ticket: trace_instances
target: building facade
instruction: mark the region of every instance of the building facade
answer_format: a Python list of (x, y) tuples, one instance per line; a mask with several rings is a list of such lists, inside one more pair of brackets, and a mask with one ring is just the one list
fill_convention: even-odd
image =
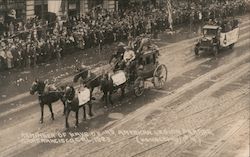
[[(0, 21), (13, 10), (16, 12), (16, 18), (25, 19), (37, 16), (41, 18), (45, 18), (48, 12), (48, 4), (49, 6), (48, 0), (0, 0)], [(118, 10), (118, 5), (120, 0), (61, 0), (61, 8), (58, 14), (58, 15), (62, 15), (75, 16), (85, 14), (85, 13), (90, 11), (91, 9), (95, 7), (100, 6), (106, 9), (114, 11), (114, 10)]]
[(13, 16), (13, 18), (22, 18), (26, 16), (25, 13), (25, 4), (26, 4), (25, 0), (0, 0), (0, 19), (3, 20), (4, 20), (6, 16), (11, 15), (9, 16)]

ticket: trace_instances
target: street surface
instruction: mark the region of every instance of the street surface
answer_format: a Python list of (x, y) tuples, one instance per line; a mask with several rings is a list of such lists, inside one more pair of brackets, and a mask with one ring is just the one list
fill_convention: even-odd
[[(67, 83), (76, 86), (80, 83), (73, 84), (72, 79), (75, 60), (90, 66), (95, 71), (100, 71), (111, 54), (115, 50), (114, 46), (105, 46), (104, 51), (100, 53), (97, 49), (83, 52), (77, 52), (69, 56), (64, 57), (61, 63), (52, 62), (32, 69), (14, 70), (2, 73), (0, 77), (0, 157), (45, 157), (66, 156), (73, 157), (77, 156), (90, 157), (133, 157), (137, 156), (158, 157), (249, 157), (249, 134), (250, 70), (250, 22), (249, 15), (240, 18), (240, 38), (233, 49), (222, 50), (216, 59), (212, 53), (202, 53), (198, 58), (193, 53), (194, 44), (198, 38), (198, 34), (184, 29), (178, 29), (175, 35), (160, 34), (159, 39), (155, 41), (161, 48), (159, 61), (168, 67), (168, 80), (164, 89), (156, 90), (150, 82), (146, 83), (147, 89), (141, 97), (136, 98), (132, 92), (127, 92), (124, 99), (118, 100), (119, 93), (114, 95), (114, 105), (104, 109), (104, 102), (100, 101), (101, 94), (98, 89), (94, 92), (97, 98), (94, 102), (94, 117), (88, 117), (88, 121), (82, 121), (82, 109), (79, 116), (80, 124), (78, 128), (74, 128), (75, 116), (72, 112), (69, 118), (70, 129), (65, 132), (62, 102), (52, 104), (56, 120), (51, 121), (49, 109), (45, 106), (43, 124), (39, 124), (40, 114), (40, 107), (36, 96), (30, 96), (29, 91), (32, 82), (37, 78), (43, 80), (47, 79), (59, 85)], [(66, 134), (68, 139), (71, 133), (100, 133), (106, 130), (109, 134), (87, 136), (88, 140), (74, 143), (24, 143), (24, 135), (39, 133)]]

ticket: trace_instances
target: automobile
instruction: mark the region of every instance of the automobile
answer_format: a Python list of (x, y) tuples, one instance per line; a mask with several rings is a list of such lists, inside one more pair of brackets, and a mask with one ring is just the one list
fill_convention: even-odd
[(221, 25), (215, 24), (210, 24), (203, 26), (202, 31), (202, 36), (195, 45), (194, 51), (196, 56), (198, 56), (199, 55), (201, 51), (207, 51), (211, 52), (212, 51), (215, 56), (217, 56), (219, 51), (220, 50), (224, 48), (228, 48), (232, 49), (233, 48), (235, 43), (238, 41), (239, 37), (239, 31), (238, 20), (232, 19), (234, 20), (229, 20), (223, 21)]

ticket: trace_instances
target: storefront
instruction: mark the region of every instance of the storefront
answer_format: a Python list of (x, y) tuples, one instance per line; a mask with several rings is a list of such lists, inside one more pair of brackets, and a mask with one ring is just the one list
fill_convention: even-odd
[(80, 0), (68, 0), (68, 4), (65, 4), (68, 6), (67, 11), (68, 11), (68, 15), (69, 17), (73, 17), (79, 15), (80, 13)]
[(47, 16), (48, 10), (48, 0), (35, 0), (34, 3), (35, 1), (34, 6), (35, 4), (34, 10), (34, 14), (40, 18), (43, 18)]
[(104, 0), (88, 0), (88, 8), (90, 9), (94, 8), (98, 6), (103, 6)]
[(0, 0), (0, 15), (2, 16), (1, 19), (3, 19), (4, 17), (5, 22), (8, 22), (13, 19), (17, 19), (18, 20), (23, 18), (24, 16), (25, 18), (26, 11), (25, 7), (26, 3), (25, 0), (17, 0), (19, 1), (11, 0)]

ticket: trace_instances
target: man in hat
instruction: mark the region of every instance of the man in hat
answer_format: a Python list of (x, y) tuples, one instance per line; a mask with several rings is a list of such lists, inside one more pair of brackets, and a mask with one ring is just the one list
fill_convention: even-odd
[(126, 48), (125, 46), (125, 51), (123, 57), (123, 59), (127, 66), (134, 60), (136, 56), (135, 53), (131, 48), (132, 47), (127, 46)]
[(124, 52), (125, 52), (125, 48), (124, 50), (125, 44), (121, 42), (120, 42), (118, 45), (116, 53), (114, 53), (111, 57), (109, 61), (109, 63), (113, 63), (112, 62), (115, 64), (116, 64), (122, 61)]
[(13, 68), (13, 56), (10, 50), (10, 48), (8, 45), (5, 50), (7, 62), (7, 66), (9, 70), (10, 69)]

